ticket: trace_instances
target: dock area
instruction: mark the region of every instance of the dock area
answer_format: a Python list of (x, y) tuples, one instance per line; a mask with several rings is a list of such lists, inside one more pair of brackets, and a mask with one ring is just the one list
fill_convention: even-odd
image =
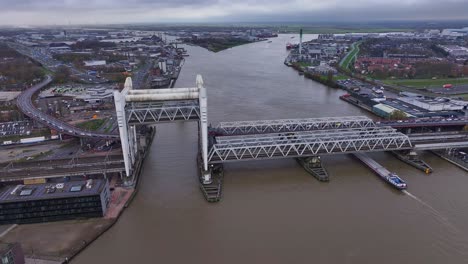
[(453, 164), (463, 170), (467, 172), (468, 172), (468, 163), (467, 159), (464, 159), (453, 153), (453, 151), (447, 150), (433, 150), (432, 153), (445, 160)]

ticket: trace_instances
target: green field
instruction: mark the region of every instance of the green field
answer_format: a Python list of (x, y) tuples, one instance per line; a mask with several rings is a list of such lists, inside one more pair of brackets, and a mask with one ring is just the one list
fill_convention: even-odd
[(103, 119), (94, 119), (92, 120), (86, 121), (81, 123), (76, 126), (78, 127), (87, 130), (94, 131), (98, 130), (105, 122), (105, 120)]
[(346, 56), (339, 64), (341, 68), (345, 70), (349, 70), (349, 67), (351, 63), (358, 54), (359, 52), (359, 47), (361, 43), (362, 42), (355, 42), (357, 43), (353, 43), (351, 47), (351, 50)]
[(334, 81), (343, 80), (349, 79), (349, 76), (344, 75), (340, 74), (336, 75), (334, 75), (333, 78)]
[(399, 85), (417, 88), (419, 89), (423, 89), (429, 87), (441, 87), (445, 84), (450, 84), (454, 85), (459, 84), (468, 84), (468, 78), (460, 78), (458, 79), (453, 78), (449, 79), (397, 79), (393, 80), (391, 79), (385, 80), (382, 81), (385, 83), (391, 85)]
[(311, 66), (313, 65), (311, 63), (303, 62), (296, 62), (297, 65), (305, 68)]

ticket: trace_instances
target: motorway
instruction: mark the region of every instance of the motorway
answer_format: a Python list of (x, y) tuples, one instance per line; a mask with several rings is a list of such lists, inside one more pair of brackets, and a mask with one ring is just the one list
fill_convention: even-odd
[(118, 134), (112, 134), (100, 133), (84, 130), (71, 125), (61, 120), (46, 114), (37, 109), (32, 102), (32, 96), (37, 92), (47, 85), (52, 82), (52, 78), (49, 74), (45, 80), (37, 84), (26, 90), (19, 95), (17, 99), (17, 105), (20, 110), (29, 117), (61, 133), (82, 138), (109, 139), (118, 139), (120, 138)]

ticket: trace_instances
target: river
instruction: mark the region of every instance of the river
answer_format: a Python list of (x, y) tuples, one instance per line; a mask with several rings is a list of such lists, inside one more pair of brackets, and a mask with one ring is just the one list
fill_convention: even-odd
[[(395, 191), (349, 155), (326, 156), (322, 159), (331, 177), (330, 183), (321, 183), (307, 173), (292, 159), (235, 163), (225, 165), (224, 195), (221, 202), (212, 205), (205, 201), (197, 185), (196, 159), (197, 149), (197, 125), (193, 122), (158, 125), (157, 135), (144, 165), (138, 193), (131, 205), (113, 227), (72, 261), (77, 264), (100, 263), (348, 263), (468, 263), (468, 174), (428, 152), (421, 156), (436, 170), (432, 175), (426, 175), (385, 153), (371, 154), (376, 160), (408, 182), (408, 193)], [(366, 114), (359, 109), (338, 99), (343, 91), (329, 88), (304, 78), (282, 63), (286, 55), (285, 43), (296, 40), (287, 35), (281, 35), (270, 43), (262, 42), (237, 47), (214, 54), (199, 47), (187, 47), (189, 54), (176, 87), (193, 87), (197, 73), (202, 74), (208, 91), (209, 121), (214, 124), (224, 121), (357, 115)]]

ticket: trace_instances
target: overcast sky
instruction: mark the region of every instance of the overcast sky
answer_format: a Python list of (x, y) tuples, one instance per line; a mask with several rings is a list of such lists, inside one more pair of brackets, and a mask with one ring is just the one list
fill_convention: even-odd
[(319, 21), (354, 21), (377, 20), (418, 20), (427, 19), (431, 20), (462, 19), (468, 19), (468, 0), (323, 0), (0, 0), (0, 25), (39, 25), (62, 24), (92, 24), (146, 22), (152, 23), (169, 22), (255, 22)]

